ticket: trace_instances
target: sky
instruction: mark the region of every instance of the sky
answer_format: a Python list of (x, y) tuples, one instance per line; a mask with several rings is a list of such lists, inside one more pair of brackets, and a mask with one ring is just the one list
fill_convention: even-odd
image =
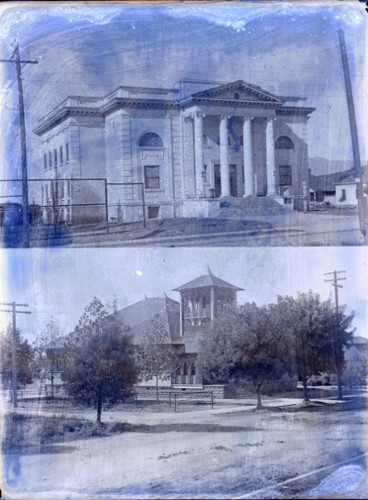
[[(0, 302), (28, 303), (32, 315), (19, 315), (17, 320), (24, 336), (32, 341), (53, 315), (64, 334), (71, 331), (77, 323), (85, 308), (96, 295), (110, 309), (115, 299), (119, 309), (149, 297), (163, 297), (165, 292), (172, 299), (179, 301), (179, 293), (172, 290), (207, 272), (208, 265), (215, 275), (243, 289), (238, 295), (238, 303), (253, 302), (264, 304), (274, 302), (279, 294), (296, 296), (298, 292), (314, 291), (319, 293), (323, 299), (334, 298), (332, 284), (323, 280), (332, 278), (323, 274), (336, 270), (347, 272), (338, 276), (347, 278), (339, 283), (344, 287), (339, 290), (339, 302), (346, 305), (348, 311), (355, 311), (354, 325), (357, 329), (356, 334), (367, 337), (368, 290), (367, 253), (365, 247), (265, 248), (152, 248), (75, 249), (58, 248), (23, 250), (2, 250), (0, 262), (1, 288)], [(1, 312), (0, 321), (4, 327), (11, 320), (11, 316)]]
[[(308, 97), (300, 104), (317, 108), (308, 122), (309, 156), (352, 163), (348, 116), (337, 30), (344, 29), (353, 85), (362, 161), (368, 157), (363, 130), (366, 123), (367, 65), (364, 55), (367, 38), (367, 16), (360, 2), (318, 2), (314, 3), (286, 2), (265, 3), (245, 2), (200, 4), (144, 5), (104, 3), (35, 3), (31, 5), (11, 3), (1, 6), (1, 57), (11, 57), (15, 40), (20, 43), (22, 57), (38, 61), (38, 65), (25, 65), (23, 74), (30, 176), (36, 176), (42, 166), (38, 138), (32, 131), (40, 119), (69, 95), (104, 95), (120, 85), (172, 86), (185, 77), (226, 82), (240, 79), (258, 85), (275, 94)], [(2, 167), (6, 176), (19, 175), (19, 135), (15, 71), (11, 64), (1, 63), (1, 121), (6, 124), (1, 135)]]

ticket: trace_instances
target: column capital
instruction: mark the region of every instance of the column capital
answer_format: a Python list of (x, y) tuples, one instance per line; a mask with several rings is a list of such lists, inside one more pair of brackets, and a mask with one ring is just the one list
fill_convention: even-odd
[(206, 115), (203, 111), (199, 110), (195, 110), (197, 111), (192, 112), (192, 116), (198, 118), (202, 118), (206, 117)]

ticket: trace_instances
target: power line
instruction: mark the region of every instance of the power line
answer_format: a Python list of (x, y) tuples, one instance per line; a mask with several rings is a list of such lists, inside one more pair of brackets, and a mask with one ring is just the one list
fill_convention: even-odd
[(17, 346), (16, 337), (17, 339), (16, 326), (16, 314), (31, 314), (31, 311), (20, 310), (16, 308), (22, 307), (20, 308), (28, 307), (28, 304), (17, 303), (15, 302), (10, 303), (0, 303), (0, 306), (7, 307), (11, 307), (11, 309), (0, 309), (0, 312), (6, 312), (12, 314), (12, 384), (13, 402), (13, 406), (17, 408), (17, 392), (18, 378), (17, 359), (17, 355), (16, 350)]
[(19, 48), (19, 43), (17, 43), (11, 58), (9, 59), (0, 59), (0, 62), (7, 62), (12, 64), (16, 69), (18, 89), (18, 102), (20, 125), (21, 155), (22, 183), (23, 218), (23, 247), (28, 248), (30, 240), (28, 213), (28, 184), (27, 161), (26, 136), (24, 105), (22, 68), (27, 64), (38, 64), (38, 61), (26, 60), (21, 60)]

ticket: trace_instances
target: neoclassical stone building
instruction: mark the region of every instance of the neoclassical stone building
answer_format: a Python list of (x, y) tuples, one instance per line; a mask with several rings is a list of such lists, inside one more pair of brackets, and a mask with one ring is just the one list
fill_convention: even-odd
[(296, 105), (302, 98), (277, 96), (257, 86), (241, 81), (219, 84), (209, 82), (185, 80), (176, 88), (155, 88), (122, 86), (102, 98), (71, 96), (41, 120), (35, 131), (40, 140), (40, 152), (46, 181), (42, 187), (42, 204), (46, 206), (45, 217), (56, 204), (60, 217), (67, 222), (103, 218), (105, 196), (108, 200), (108, 216), (110, 221), (127, 221), (141, 220), (143, 207), (147, 218), (162, 218), (218, 215), (220, 199), (231, 197), (240, 198), (253, 195), (273, 197), (282, 204), (289, 202), (298, 210), (308, 198), (308, 172), (307, 121), (314, 108)]

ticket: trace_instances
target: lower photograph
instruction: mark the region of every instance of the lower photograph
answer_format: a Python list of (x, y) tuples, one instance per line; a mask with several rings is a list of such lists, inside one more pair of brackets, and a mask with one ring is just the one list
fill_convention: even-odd
[(1, 451), (0, 472), (0, 497), (7, 499), (216, 499), (367, 498), (368, 402), (367, 253), (363, 247), (304, 248), (150, 248), (82, 249), (14, 249), (1, 251), (0, 414)]

